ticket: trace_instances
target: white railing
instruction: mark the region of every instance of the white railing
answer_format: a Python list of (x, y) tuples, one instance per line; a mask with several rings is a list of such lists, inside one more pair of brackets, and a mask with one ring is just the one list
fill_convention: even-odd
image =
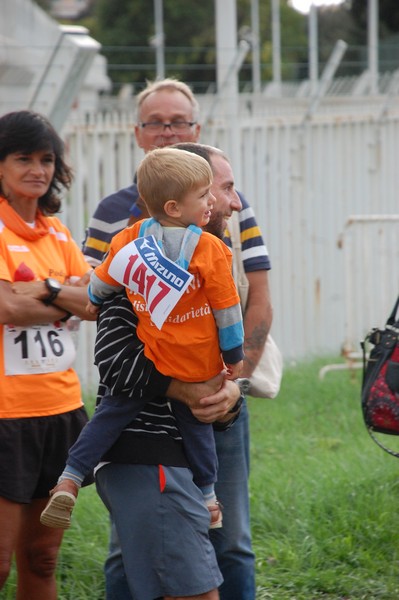
[(383, 327), (399, 294), (399, 214), (391, 214), (387, 215), (375, 214), (373, 215), (353, 215), (348, 218), (343, 234), (340, 240), (344, 251), (345, 261), (345, 296), (346, 300), (345, 323), (346, 336), (344, 342), (345, 353), (360, 352), (360, 342), (372, 327)]
[(399, 294), (399, 214), (378, 214), (368, 215), (349, 215), (344, 230), (338, 240), (338, 246), (343, 250), (344, 258), (345, 323), (345, 335), (342, 346), (342, 355), (346, 358), (345, 363), (329, 364), (324, 366), (320, 372), (321, 379), (330, 371), (363, 367), (363, 354), (359, 344), (373, 327), (383, 327)]

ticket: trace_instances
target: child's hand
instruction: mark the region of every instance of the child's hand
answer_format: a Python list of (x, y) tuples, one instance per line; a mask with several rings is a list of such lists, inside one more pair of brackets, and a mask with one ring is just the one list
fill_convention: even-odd
[(101, 307), (97, 305), (93, 304), (89, 299), (87, 306), (86, 305), (86, 310), (89, 314), (96, 315), (99, 313)]
[(243, 365), (243, 361), (239, 361), (238, 363), (234, 364), (226, 364), (227, 375), (227, 379), (232, 380), (234, 380), (241, 376), (240, 375), (242, 371)]

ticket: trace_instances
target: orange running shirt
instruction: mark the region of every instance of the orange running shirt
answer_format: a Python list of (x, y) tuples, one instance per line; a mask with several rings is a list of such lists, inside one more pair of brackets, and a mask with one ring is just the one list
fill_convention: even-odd
[[(0, 418), (14, 418), (44, 416), (59, 414), (79, 408), (83, 405), (79, 380), (75, 371), (69, 365), (63, 370), (43, 372), (54, 367), (62, 353), (65, 324), (58, 323), (45, 326), (29, 327), (16, 327), (0, 324)], [(48, 277), (57, 278), (62, 284), (71, 276), (81, 277), (91, 269), (67, 228), (55, 217), (42, 217), (42, 228), (47, 226), (48, 231), (33, 241), (14, 232), (10, 226), (6, 227), (0, 216), (0, 279), (11, 282), (15, 280), (15, 271), (24, 263), (22, 270), (33, 272), (35, 280), (43, 280)], [(41, 356), (46, 356), (46, 366), (41, 368), (41, 372), (32, 372), (32, 362), (28, 360), (33, 337), (36, 345), (40, 347)], [(18, 374), (5, 374), (7, 372), (23, 371)]]
[[(191, 382), (206, 380), (218, 374), (224, 367), (220, 352), (217, 327), (212, 309), (218, 310), (229, 308), (239, 303), (239, 299), (231, 272), (232, 266), (232, 252), (223, 242), (207, 232), (203, 232), (191, 260), (188, 270), (195, 277), (165, 322), (161, 330), (153, 325), (143, 297), (128, 290), (127, 294), (138, 317), (137, 335), (145, 345), (144, 354), (155, 363), (157, 371), (184, 381)], [(119, 285), (108, 273), (110, 263), (121, 248), (137, 238), (142, 222), (140, 221), (117, 234), (112, 240), (109, 253), (102, 264), (96, 267), (95, 272), (102, 281), (111, 285)]]

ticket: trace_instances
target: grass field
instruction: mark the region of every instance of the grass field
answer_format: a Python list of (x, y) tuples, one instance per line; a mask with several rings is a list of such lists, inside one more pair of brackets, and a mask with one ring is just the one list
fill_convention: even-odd
[[(257, 600), (394, 600), (399, 599), (399, 484), (397, 459), (383, 452), (370, 438), (364, 427), (360, 410), (360, 371), (337, 371), (328, 373), (321, 382), (318, 377), (319, 369), (329, 361), (324, 359), (286, 369), (280, 394), (276, 400), (249, 399), (251, 419), (251, 494), (253, 539), (257, 560)], [(104, 588), (102, 567), (106, 552), (108, 533), (108, 517), (92, 486), (81, 492), (74, 514), (73, 526), (65, 535), (59, 565), (59, 600), (104, 600)], [(11, 600), (15, 593), (15, 577), (11, 577), (0, 599)], [(391, 438), (387, 440), (398, 449), (399, 439)]]
[[(326, 360), (286, 370), (280, 397), (272, 401), (250, 400), (252, 428), (252, 472), (251, 479), (253, 536), (257, 560), (258, 600), (368, 599), (393, 600), (399, 598), (399, 562), (398, 541), (399, 523), (398, 500), (398, 460), (383, 452), (370, 438), (363, 424), (359, 402), (361, 371), (338, 371), (328, 373), (322, 382), (318, 378), (318, 370)], [(390, 438), (393, 448), (399, 440)]]

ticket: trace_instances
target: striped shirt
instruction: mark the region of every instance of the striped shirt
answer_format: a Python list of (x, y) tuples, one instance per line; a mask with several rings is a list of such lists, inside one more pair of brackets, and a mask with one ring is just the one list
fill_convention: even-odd
[(134, 182), (131, 186), (120, 190), (104, 198), (98, 205), (89, 223), (85, 236), (82, 249), (87, 261), (94, 267), (101, 263), (104, 255), (108, 250), (112, 238), (127, 225), (130, 214), (130, 209), (132, 205), (138, 198), (138, 193), (137, 186)]
[(122, 433), (118, 440), (110, 450), (104, 455), (103, 460), (128, 464), (160, 464), (172, 466), (188, 466), (183, 449), (182, 440), (168, 401), (165, 395), (171, 378), (159, 374), (155, 369), (153, 363), (144, 356), (144, 347), (136, 335), (137, 319), (132, 310), (130, 302), (124, 292), (104, 301), (98, 321), (98, 329), (95, 347), (95, 361), (99, 370), (101, 382), (98, 393), (98, 401), (108, 392), (114, 395), (126, 395), (127, 401), (135, 402), (141, 407), (145, 400), (145, 406)]
[[(267, 270), (271, 269), (271, 265), (266, 246), (263, 240), (262, 234), (255, 217), (253, 210), (249, 205), (244, 196), (239, 191), (238, 193), (243, 207), (239, 213), (239, 219), (241, 242), (242, 246), (241, 253), (244, 265), (245, 272), (251, 272), (261, 270)], [(227, 231), (223, 241), (230, 247), (232, 247), (231, 241)]]

